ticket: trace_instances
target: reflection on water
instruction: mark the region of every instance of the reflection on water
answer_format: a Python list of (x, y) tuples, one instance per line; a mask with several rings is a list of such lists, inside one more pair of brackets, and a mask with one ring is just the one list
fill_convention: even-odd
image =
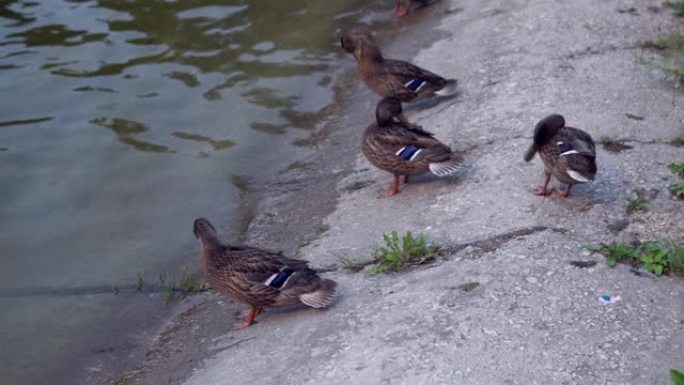
[[(336, 70), (346, 59), (336, 46), (335, 23), (356, 18), (370, 9), (367, 0), (304, 1), (158, 0), (18, 0), (0, 2), (0, 192), (0, 296), (1, 330), (0, 376), (4, 383), (70, 383), (92, 353), (109, 354), (103, 347), (115, 340), (126, 349), (131, 349), (130, 328), (149, 318), (146, 314), (122, 311), (124, 298), (107, 293), (107, 286), (129, 287), (140, 272), (153, 276), (162, 271), (177, 271), (181, 264), (196, 267), (195, 244), (189, 228), (195, 216), (208, 216), (239, 241), (253, 214), (259, 186), (305, 151), (291, 144), (310, 147), (317, 139), (310, 134), (320, 120), (335, 110), (332, 80)], [(75, 295), (51, 296), (44, 293), (65, 291)], [(386, 13), (386, 2), (377, 0), (377, 7)], [(145, 306), (154, 309), (162, 303), (153, 301)]]

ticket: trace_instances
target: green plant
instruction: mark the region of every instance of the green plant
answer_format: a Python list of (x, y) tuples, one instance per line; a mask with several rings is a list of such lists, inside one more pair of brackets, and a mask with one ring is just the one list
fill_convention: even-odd
[(675, 385), (684, 385), (684, 374), (675, 369), (671, 369), (670, 372), (670, 376), (674, 384)]
[(397, 231), (393, 231), (388, 235), (383, 233), (383, 238), (385, 242), (385, 246), (380, 246), (373, 251), (373, 255), (376, 265), (369, 269), (367, 275), (373, 275), (393, 271), (400, 271), (411, 265), (418, 264), (422, 264), (432, 259), (434, 255), (434, 247), (428, 246), (422, 233), (415, 237), (410, 231), (407, 231), (400, 241)]
[(668, 169), (674, 174), (681, 176), (679, 177), (684, 177), (684, 163), (674, 163), (674, 162), (668, 165)]
[(665, 0), (664, 4), (672, 8), (675, 15), (680, 17), (684, 17), (684, 1), (680, 0)]
[(623, 243), (614, 243), (603, 246), (599, 251), (606, 256), (606, 262), (610, 267), (615, 266), (617, 262), (623, 262), (634, 265), (639, 266), (645, 270), (659, 276), (665, 273), (678, 273), (684, 269), (684, 245), (674, 241), (670, 241), (658, 240), (660, 241), (646, 242), (635, 246), (631, 246)]
[(177, 285), (179, 290), (181, 294), (186, 295), (195, 293), (199, 292), (203, 290), (205, 285), (205, 279), (202, 273), (189, 273), (187, 270), (183, 269), (182, 276)]
[(605, 246), (601, 251), (605, 254), (607, 259), (606, 261), (607, 265), (612, 267), (615, 266), (618, 261), (625, 260), (633, 260), (636, 255), (633, 249), (629, 245), (622, 243), (613, 243)]
[(684, 199), (684, 183), (679, 183), (681, 184), (674, 184), (669, 186), (668, 189), (672, 195), (678, 199)]
[(639, 261), (641, 264), (642, 268), (659, 276), (663, 274), (664, 270), (668, 265), (669, 259), (669, 250), (656, 243), (644, 244), (643, 251), (638, 257)]
[(647, 207), (647, 200), (644, 199), (639, 197), (635, 198), (632, 198), (628, 197), (623, 199), (626, 202), (627, 206), (627, 212), (630, 213), (638, 211), (642, 211), (646, 209)]
[[(648, 48), (654, 48), (659, 50), (660, 56), (659, 60), (645, 59), (642, 54), (638, 59), (646, 66), (660, 70), (667, 78), (671, 78), (678, 84), (684, 81), (684, 31), (677, 31), (665, 34), (656, 37), (643, 43), (641, 47)], [(680, 1), (678, 7), (684, 7)]]

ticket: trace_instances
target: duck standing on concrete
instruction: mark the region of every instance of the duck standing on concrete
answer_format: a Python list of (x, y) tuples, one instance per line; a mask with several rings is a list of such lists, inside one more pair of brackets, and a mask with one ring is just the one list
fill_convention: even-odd
[(535, 128), (533, 142), (525, 155), (525, 160), (530, 161), (538, 151), (544, 165), (544, 177), (542, 185), (532, 190), (534, 194), (544, 196), (549, 195), (554, 189), (546, 189), (552, 175), (567, 186), (563, 191), (554, 192), (555, 196), (568, 197), (571, 187), (575, 184), (593, 181), (597, 170), (595, 145), (593, 140), (589, 134), (579, 129), (565, 126), (564, 117), (558, 114), (553, 114), (541, 120)]
[(433, 0), (395, 0), (395, 8), (394, 12), (395, 16), (400, 17), (404, 16), (409, 14), (410, 10), (410, 5), (411, 1), (419, 3), (423, 6), (428, 4)]
[(394, 97), (385, 97), (378, 104), (376, 108), (376, 122), (367, 127), (362, 137), (362, 150), (365, 156), (373, 165), (394, 175), (392, 189), (385, 195), (392, 196), (399, 192), (400, 176), (405, 176), (404, 182), (408, 182), (409, 176), (421, 174), (429, 171), (438, 176), (444, 176), (455, 172), (461, 167), (462, 158), (456, 154), (446, 145), (435, 139), (433, 134), (424, 130), (419, 126), (408, 123), (402, 114), (402, 108), (400, 100)]
[(391, 96), (398, 97), (403, 103), (434, 95), (447, 96), (452, 95), (457, 84), (457, 79), (446, 79), (429, 71), (407, 62), (398, 60), (385, 59), (375, 41), (370, 30), (364, 27), (358, 26), (343, 30), (340, 40), (342, 48), (355, 57), (358, 63), (359, 72), (364, 83), (374, 92), (384, 97)]
[(295, 305), (301, 303), (314, 308), (326, 308), (332, 303), (336, 295), (336, 282), (320, 278), (315, 271), (309, 268), (307, 261), (285, 258), (282, 254), (247, 246), (234, 246), (224, 245), (217, 236), (215, 228), (207, 219), (199, 218), (194, 221), (193, 232), (199, 242), (201, 265), (207, 280), (216, 291), (229, 296), (238, 301), (246, 303), (252, 306), (244, 323), (236, 325), (233, 329), (242, 329), (255, 323), (255, 317), (262, 312), (264, 307), (281, 307)]

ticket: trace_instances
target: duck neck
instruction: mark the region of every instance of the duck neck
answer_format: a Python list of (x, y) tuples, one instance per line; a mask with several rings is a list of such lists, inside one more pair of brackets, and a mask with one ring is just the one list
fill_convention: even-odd
[(200, 248), (207, 251), (219, 249), (223, 248), (223, 245), (218, 237), (215, 233), (211, 232), (202, 232), (199, 237), (200, 244)]
[(367, 71), (371, 69), (384, 61), (384, 59), (380, 50), (377, 46), (374, 45), (364, 44), (360, 55), (361, 59), (359, 64), (360, 64), (362, 70)]

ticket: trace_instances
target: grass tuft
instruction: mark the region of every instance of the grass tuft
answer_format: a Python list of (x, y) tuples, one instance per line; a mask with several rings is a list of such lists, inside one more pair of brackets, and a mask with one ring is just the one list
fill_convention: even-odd
[(670, 375), (671, 379), (672, 380), (674, 385), (684, 385), (684, 374), (675, 369), (671, 369), (670, 371)]
[[(658, 69), (664, 74), (666, 78), (674, 80), (677, 86), (684, 81), (684, 30), (682, 30), (660, 35), (642, 43), (642, 48), (649, 48), (658, 49), (660, 58), (656, 60), (648, 59), (641, 57), (640, 60), (643, 64), (651, 68)], [(684, 7), (683, 2), (677, 2), (679, 7)]]
[(602, 246), (599, 252), (605, 255), (607, 265), (613, 267), (619, 262), (641, 267), (645, 270), (659, 276), (663, 274), (679, 275), (684, 274), (684, 245), (673, 241), (664, 241), (645, 242), (634, 246), (623, 243), (613, 243)]
[(682, 0), (666, 0), (664, 4), (672, 8), (675, 15), (679, 17), (684, 17), (684, 1)]
[(670, 163), (672, 164), (668, 165), (668, 169), (674, 174), (681, 176), (679, 177), (684, 177), (684, 163)]
[(625, 201), (627, 205), (626, 209), (627, 213), (631, 213), (639, 211), (643, 211), (646, 210), (648, 201), (640, 197), (634, 198), (628, 197), (623, 199)]
[(400, 240), (397, 231), (392, 231), (389, 235), (383, 234), (385, 245), (377, 247), (373, 252), (373, 256), (377, 265), (370, 268), (367, 273), (370, 276), (382, 273), (401, 271), (405, 269), (407, 266), (426, 263), (434, 258), (434, 247), (427, 245), (422, 233), (415, 237), (409, 230)]
[(671, 194), (677, 199), (684, 199), (684, 183), (680, 183), (678, 184), (674, 184), (669, 186), (668, 189)]

